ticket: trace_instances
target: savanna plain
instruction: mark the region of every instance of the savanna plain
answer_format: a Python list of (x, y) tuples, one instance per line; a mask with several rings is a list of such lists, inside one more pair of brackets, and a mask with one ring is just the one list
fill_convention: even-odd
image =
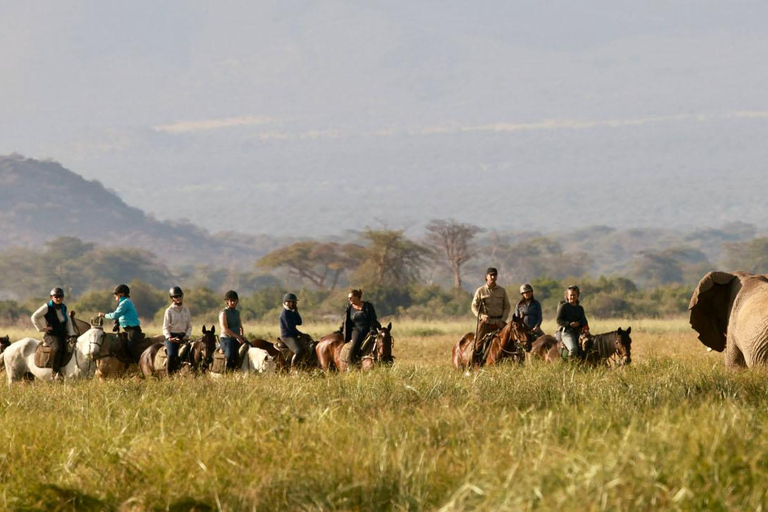
[[(133, 377), (109, 381), (87, 380), (61, 383), (29, 382), (0, 387), (0, 508), (6, 510), (106, 510), (111, 511), (196, 510), (762, 510), (768, 505), (768, 372), (759, 369), (739, 372), (725, 370), (721, 354), (707, 352), (683, 318), (674, 320), (604, 320), (591, 322), (594, 334), (632, 326), (632, 365), (614, 368), (588, 368), (573, 364), (511, 363), (466, 374), (450, 366), (450, 349), (460, 335), (474, 329), (474, 322), (445, 322), (393, 319), (395, 365), (363, 374), (228, 375), (217, 380), (206, 376), (150, 380)], [(276, 325), (246, 324), (248, 334), (274, 339)], [(333, 330), (334, 324), (305, 325), (315, 338)], [(18, 339), (34, 332), (0, 326), (0, 333)], [(160, 326), (150, 326), (144, 331), (155, 335)]]

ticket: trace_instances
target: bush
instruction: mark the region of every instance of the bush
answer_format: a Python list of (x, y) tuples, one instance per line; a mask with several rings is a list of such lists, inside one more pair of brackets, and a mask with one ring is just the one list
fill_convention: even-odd
[(29, 319), (33, 311), (13, 300), (0, 300), (0, 321), (4, 324), (14, 324), (25, 319)]

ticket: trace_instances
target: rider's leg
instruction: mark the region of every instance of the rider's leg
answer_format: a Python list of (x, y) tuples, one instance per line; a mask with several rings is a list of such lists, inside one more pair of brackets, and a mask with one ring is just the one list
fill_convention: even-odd
[(303, 360), (306, 350), (305, 352), (304, 344), (296, 338), (292, 337), (283, 337), (282, 340), (294, 354), (291, 361), (291, 368), (296, 368), (300, 365)]
[(227, 360), (227, 369), (231, 370), (235, 370), (237, 365), (238, 353), (239, 345), (238, 340), (231, 338), (221, 338), (219, 340), (221, 348), (225, 355)]
[(359, 352), (363, 341), (367, 335), (369, 331), (358, 331), (357, 329), (353, 329), (351, 333), (351, 339), (349, 343), (351, 343), (350, 351), (349, 353), (350, 363), (354, 363), (358, 360), (359, 356)]
[(568, 350), (568, 358), (574, 358), (579, 356), (578, 336), (575, 332), (569, 331), (562, 331), (562, 340), (564, 344)]
[(178, 360), (179, 344), (171, 341), (167, 339), (164, 344), (166, 349), (167, 359), (167, 372), (169, 375), (177, 371), (178, 367)]

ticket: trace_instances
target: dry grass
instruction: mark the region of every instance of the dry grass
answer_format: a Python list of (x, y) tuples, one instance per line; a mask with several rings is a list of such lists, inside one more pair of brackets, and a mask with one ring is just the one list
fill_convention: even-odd
[[(0, 508), (11, 510), (254, 510), (736, 510), (765, 508), (768, 477), (768, 394), (765, 371), (733, 373), (723, 369), (721, 354), (707, 353), (683, 320), (671, 321), (594, 321), (594, 333), (633, 326), (633, 365), (619, 370), (589, 369), (567, 364), (504, 366), (465, 375), (450, 368), (450, 347), (461, 334), (473, 329), (471, 322), (394, 322), (396, 366), (366, 374), (278, 376), (174, 379), (158, 381), (125, 380), (108, 382), (86, 381), (58, 385), (35, 383), (0, 390)], [(246, 325), (248, 332), (268, 337), (270, 325)], [(316, 337), (335, 328), (331, 325), (306, 326)]]

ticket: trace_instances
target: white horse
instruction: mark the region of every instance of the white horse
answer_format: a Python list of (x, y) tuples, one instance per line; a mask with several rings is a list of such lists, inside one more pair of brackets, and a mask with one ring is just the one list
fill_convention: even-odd
[[(35, 351), (40, 341), (33, 338), (25, 338), (11, 344), (2, 354), (2, 359), (6, 372), (8, 384), (24, 379), (28, 372), (37, 379), (46, 380), (52, 380), (52, 368), (40, 368), (35, 365), (34, 360)], [(71, 358), (67, 364), (61, 368), (61, 374), (66, 378), (92, 377), (96, 368), (93, 359), (90, 355), (90, 346), (95, 333), (93, 333), (94, 329), (90, 329), (78, 338)]]
[(275, 357), (270, 355), (266, 350), (255, 347), (250, 347), (246, 356), (243, 360), (240, 370), (246, 373), (274, 373), (277, 367)]
[[(242, 359), (242, 363), (238, 369), (239, 372), (247, 374), (252, 373), (259, 374), (276, 372), (277, 368), (276, 360), (275, 356), (270, 356), (266, 350), (256, 347), (249, 347), (247, 352)], [(218, 378), (223, 375), (209, 371), (208, 374), (214, 378)]]

